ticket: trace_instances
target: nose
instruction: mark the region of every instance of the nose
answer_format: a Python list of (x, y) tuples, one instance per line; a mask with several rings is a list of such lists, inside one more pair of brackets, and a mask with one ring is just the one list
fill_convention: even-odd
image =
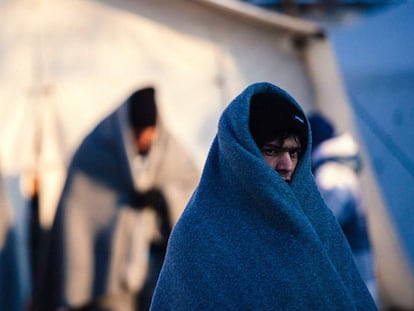
[(279, 154), (275, 169), (278, 171), (280, 171), (291, 172), (293, 169), (293, 162), (289, 152), (283, 152)]

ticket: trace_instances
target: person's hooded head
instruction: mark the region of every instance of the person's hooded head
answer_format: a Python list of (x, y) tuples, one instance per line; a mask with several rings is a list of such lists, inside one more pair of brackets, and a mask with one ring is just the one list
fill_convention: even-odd
[(155, 90), (151, 87), (136, 90), (128, 99), (129, 107), (129, 123), (134, 132), (136, 145), (137, 149), (140, 154), (147, 154), (156, 135), (157, 113), (157, 109), (155, 99)]
[(307, 146), (307, 132), (306, 119), (302, 112), (284, 98), (275, 93), (259, 93), (252, 96), (251, 100), (249, 125), (253, 137), (259, 149), (267, 142), (279, 138), (285, 138), (289, 135), (296, 135), (301, 143), (301, 147), (305, 150)]
[(312, 136), (312, 145), (313, 149), (314, 149), (323, 142), (334, 137), (335, 133), (335, 130), (333, 124), (325, 117), (318, 113), (312, 113), (308, 118), (310, 124)]
[(312, 170), (314, 173), (324, 164), (328, 162), (335, 162), (343, 164), (341, 165), (346, 165), (358, 173), (362, 170), (362, 160), (357, 143), (350, 133), (345, 132), (343, 133), (338, 133), (335, 128), (334, 124), (326, 117), (319, 113), (316, 112), (311, 114), (308, 118), (312, 134)]
[(300, 159), (307, 147), (307, 130), (306, 119), (302, 112), (293, 105), (285, 98), (276, 93), (259, 93), (252, 96), (251, 100), (249, 125), (251, 133), (258, 147), (261, 151), (265, 162), (278, 172), (285, 181), (289, 182), (293, 174)]

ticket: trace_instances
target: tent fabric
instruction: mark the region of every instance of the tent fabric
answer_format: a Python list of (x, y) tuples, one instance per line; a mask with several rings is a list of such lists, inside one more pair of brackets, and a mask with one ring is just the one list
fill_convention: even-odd
[[(303, 112), (298, 103), (283, 90), (269, 83), (255, 83), (243, 91), (224, 111), (219, 122), (218, 131), (209, 152), (200, 182), (170, 238), (166, 258), (151, 305), (151, 310), (370, 310), (375, 310), (376, 306), (355, 267), (350, 250), (335, 218), (323, 202), (310, 171), (310, 148), (307, 148), (289, 185), (278, 174), (266, 164), (250, 133), (248, 125), (250, 99), (254, 93), (275, 93)], [(312, 145), (309, 134), (308, 146)]]

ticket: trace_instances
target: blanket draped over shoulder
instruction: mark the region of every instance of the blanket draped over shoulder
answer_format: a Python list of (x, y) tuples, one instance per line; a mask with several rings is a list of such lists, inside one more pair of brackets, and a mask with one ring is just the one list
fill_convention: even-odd
[[(334, 217), (323, 201), (313, 179), (310, 167), (310, 147), (306, 150), (289, 185), (271, 167), (266, 164), (249, 131), (249, 111), (250, 99), (254, 93), (276, 92), (303, 111), (301, 107), (284, 91), (269, 83), (257, 83), (250, 86), (233, 100), (221, 116), (217, 133), (208, 155), (200, 182), (170, 238), (166, 258), (152, 302), (151, 310), (376, 310), (375, 305), (354, 264), (349, 247)], [(312, 145), (310, 135), (308, 135), (308, 146)]]
[(39, 310), (56, 310), (59, 306), (68, 307), (79, 307), (102, 297), (117, 295), (120, 291), (137, 292), (141, 289), (147, 272), (149, 245), (153, 228), (148, 220), (153, 218), (136, 204), (137, 193), (150, 187), (160, 189), (168, 204), (171, 225), (175, 223), (185, 206), (199, 179), (199, 172), (192, 160), (182, 147), (165, 128), (160, 127), (160, 132), (147, 157), (147, 167), (144, 172), (137, 175), (134, 169), (136, 152), (131, 129), (127, 121), (127, 111), (128, 100), (109, 115), (86, 137), (73, 157), (57, 211), (51, 235), (50, 245), (42, 285), (38, 295)]

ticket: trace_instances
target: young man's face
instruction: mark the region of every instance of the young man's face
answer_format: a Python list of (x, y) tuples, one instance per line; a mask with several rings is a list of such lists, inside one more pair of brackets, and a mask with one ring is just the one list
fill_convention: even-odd
[(301, 152), (301, 145), (299, 139), (295, 134), (284, 139), (276, 139), (265, 143), (261, 149), (264, 161), (270, 166), (277, 171), (280, 175), (286, 182), (290, 182), (292, 176), (297, 165), (299, 160), (299, 156)]

